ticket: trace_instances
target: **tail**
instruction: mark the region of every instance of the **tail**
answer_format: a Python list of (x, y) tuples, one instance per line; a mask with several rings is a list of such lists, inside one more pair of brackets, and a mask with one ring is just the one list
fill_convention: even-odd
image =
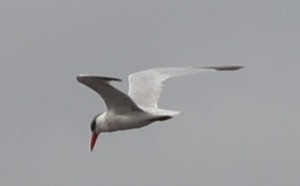
[(167, 116), (160, 116), (156, 119), (159, 121), (164, 121), (172, 118), (174, 117), (170, 116), (166, 115)]
[(169, 110), (160, 108), (156, 108), (142, 107), (143, 110), (152, 114), (152, 115), (161, 116), (172, 116), (172, 117), (179, 114), (181, 113), (178, 111)]
[(151, 119), (149, 120), (152, 122), (159, 121), (163, 121), (168, 120), (174, 117), (167, 115), (164, 116), (158, 116)]

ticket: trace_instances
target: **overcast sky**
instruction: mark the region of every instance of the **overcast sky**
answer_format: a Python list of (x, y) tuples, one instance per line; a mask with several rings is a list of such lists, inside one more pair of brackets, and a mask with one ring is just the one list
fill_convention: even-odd
[[(100, 0), (96, 1), (70, 0), (1, 0), (0, 5), (0, 77), (1, 81), (0, 170), (0, 185), (17, 186), (21, 185), (36, 186), (70, 185), (75, 186), (89, 185), (138, 186), (192, 185), (223, 186), (248, 186), (283, 185), (296, 186), (300, 185), (300, 116), (299, 112), (300, 98), (300, 75), (299, 71), (300, 49), (300, 1), (292, 0), (255, 0), (251, 1), (237, 0), (151, 0)], [(247, 67), (237, 72), (209, 73), (175, 79), (166, 82), (160, 105), (165, 108), (181, 110), (183, 114), (165, 122), (156, 123), (141, 129), (101, 135), (93, 152), (89, 150), (90, 130), (89, 126), (93, 116), (105, 109), (105, 105), (98, 95), (76, 82), (76, 75), (80, 73), (89, 73), (122, 78), (124, 82), (113, 84), (127, 92), (127, 77), (130, 73), (154, 67), (201, 65), (199, 66), (231, 64), (242, 65)]]

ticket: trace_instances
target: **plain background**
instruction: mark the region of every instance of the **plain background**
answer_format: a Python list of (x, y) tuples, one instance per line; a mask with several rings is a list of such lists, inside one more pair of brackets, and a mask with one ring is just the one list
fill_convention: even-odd
[[(84, 185), (144, 186), (161, 185), (193, 185), (226, 186), (239, 185), (248, 186), (283, 185), (296, 186), (300, 185), (300, 125), (299, 121), (300, 87), (299, 61), (300, 57), (300, 2), (295, 0), (255, 0), (251, 1), (237, 0), (154, 0), (150, 1), (144, 0), (48, 0), (44, 1), (32, 0), (1, 0), (0, 5), (0, 77), (1, 81), (0, 170), (0, 184), (12, 186), (65, 185), (79, 186)], [(201, 66), (230, 64), (242, 65), (247, 67), (237, 72), (209, 73), (169, 80), (159, 103), (163, 107), (181, 111), (184, 113), (169, 121), (157, 123), (141, 129), (101, 135), (93, 152), (89, 152), (90, 122), (95, 114), (105, 110), (105, 106), (97, 94), (76, 82), (76, 74), (87, 73), (123, 78), (123, 83), (114, 84), (119, 88), (127, 92), (127, 77), (130, 73), (154, 67), (197, 65)]]

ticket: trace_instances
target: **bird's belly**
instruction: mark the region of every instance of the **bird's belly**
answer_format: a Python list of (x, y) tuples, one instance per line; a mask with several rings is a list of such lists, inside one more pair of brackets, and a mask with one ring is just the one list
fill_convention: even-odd
[(111, 132), (120, 130), (124, 130), (138, 128), (145, 126), (153, 122), (150, 115), (145, 113), (146, 114), (142, 113), (141, 114), (129, 115), (119, 115), (109, 120), (107, 130), (108, 128), (107, 132)]

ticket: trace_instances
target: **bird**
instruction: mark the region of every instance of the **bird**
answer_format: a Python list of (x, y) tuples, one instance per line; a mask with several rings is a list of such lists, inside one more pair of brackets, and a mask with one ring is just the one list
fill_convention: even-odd
[(205, 72), (231, 71), (240, 70), (243, 66), (238, 66), (234, 65), (226, 66), (197, 66), (153, 68), (133, 73), (128, 76), (129, 87), (128, 94), (125, 93), (114, 87), (111, 83), (113, 81), (122, 81), (118, 78), (99, 76), (96, 75), (80, 74), (76, 77), (77, 81), (90, 88), (100, 95), (104, 101), (107, 108), (107, 110), (96, 115), (92, 120), (90, 127), (92, 135), (90, 141), (90, 150), (93, 151), (95, 145), (98, 137), (102, 132), (111, 132), (139, 128), (146, 126), (154, 122), (168, 120), (181, 113), (173, 110), (159, 108), (158, 103), (163, 87), (163, 82), (170, 78), (181, 76), (190, 75)]

